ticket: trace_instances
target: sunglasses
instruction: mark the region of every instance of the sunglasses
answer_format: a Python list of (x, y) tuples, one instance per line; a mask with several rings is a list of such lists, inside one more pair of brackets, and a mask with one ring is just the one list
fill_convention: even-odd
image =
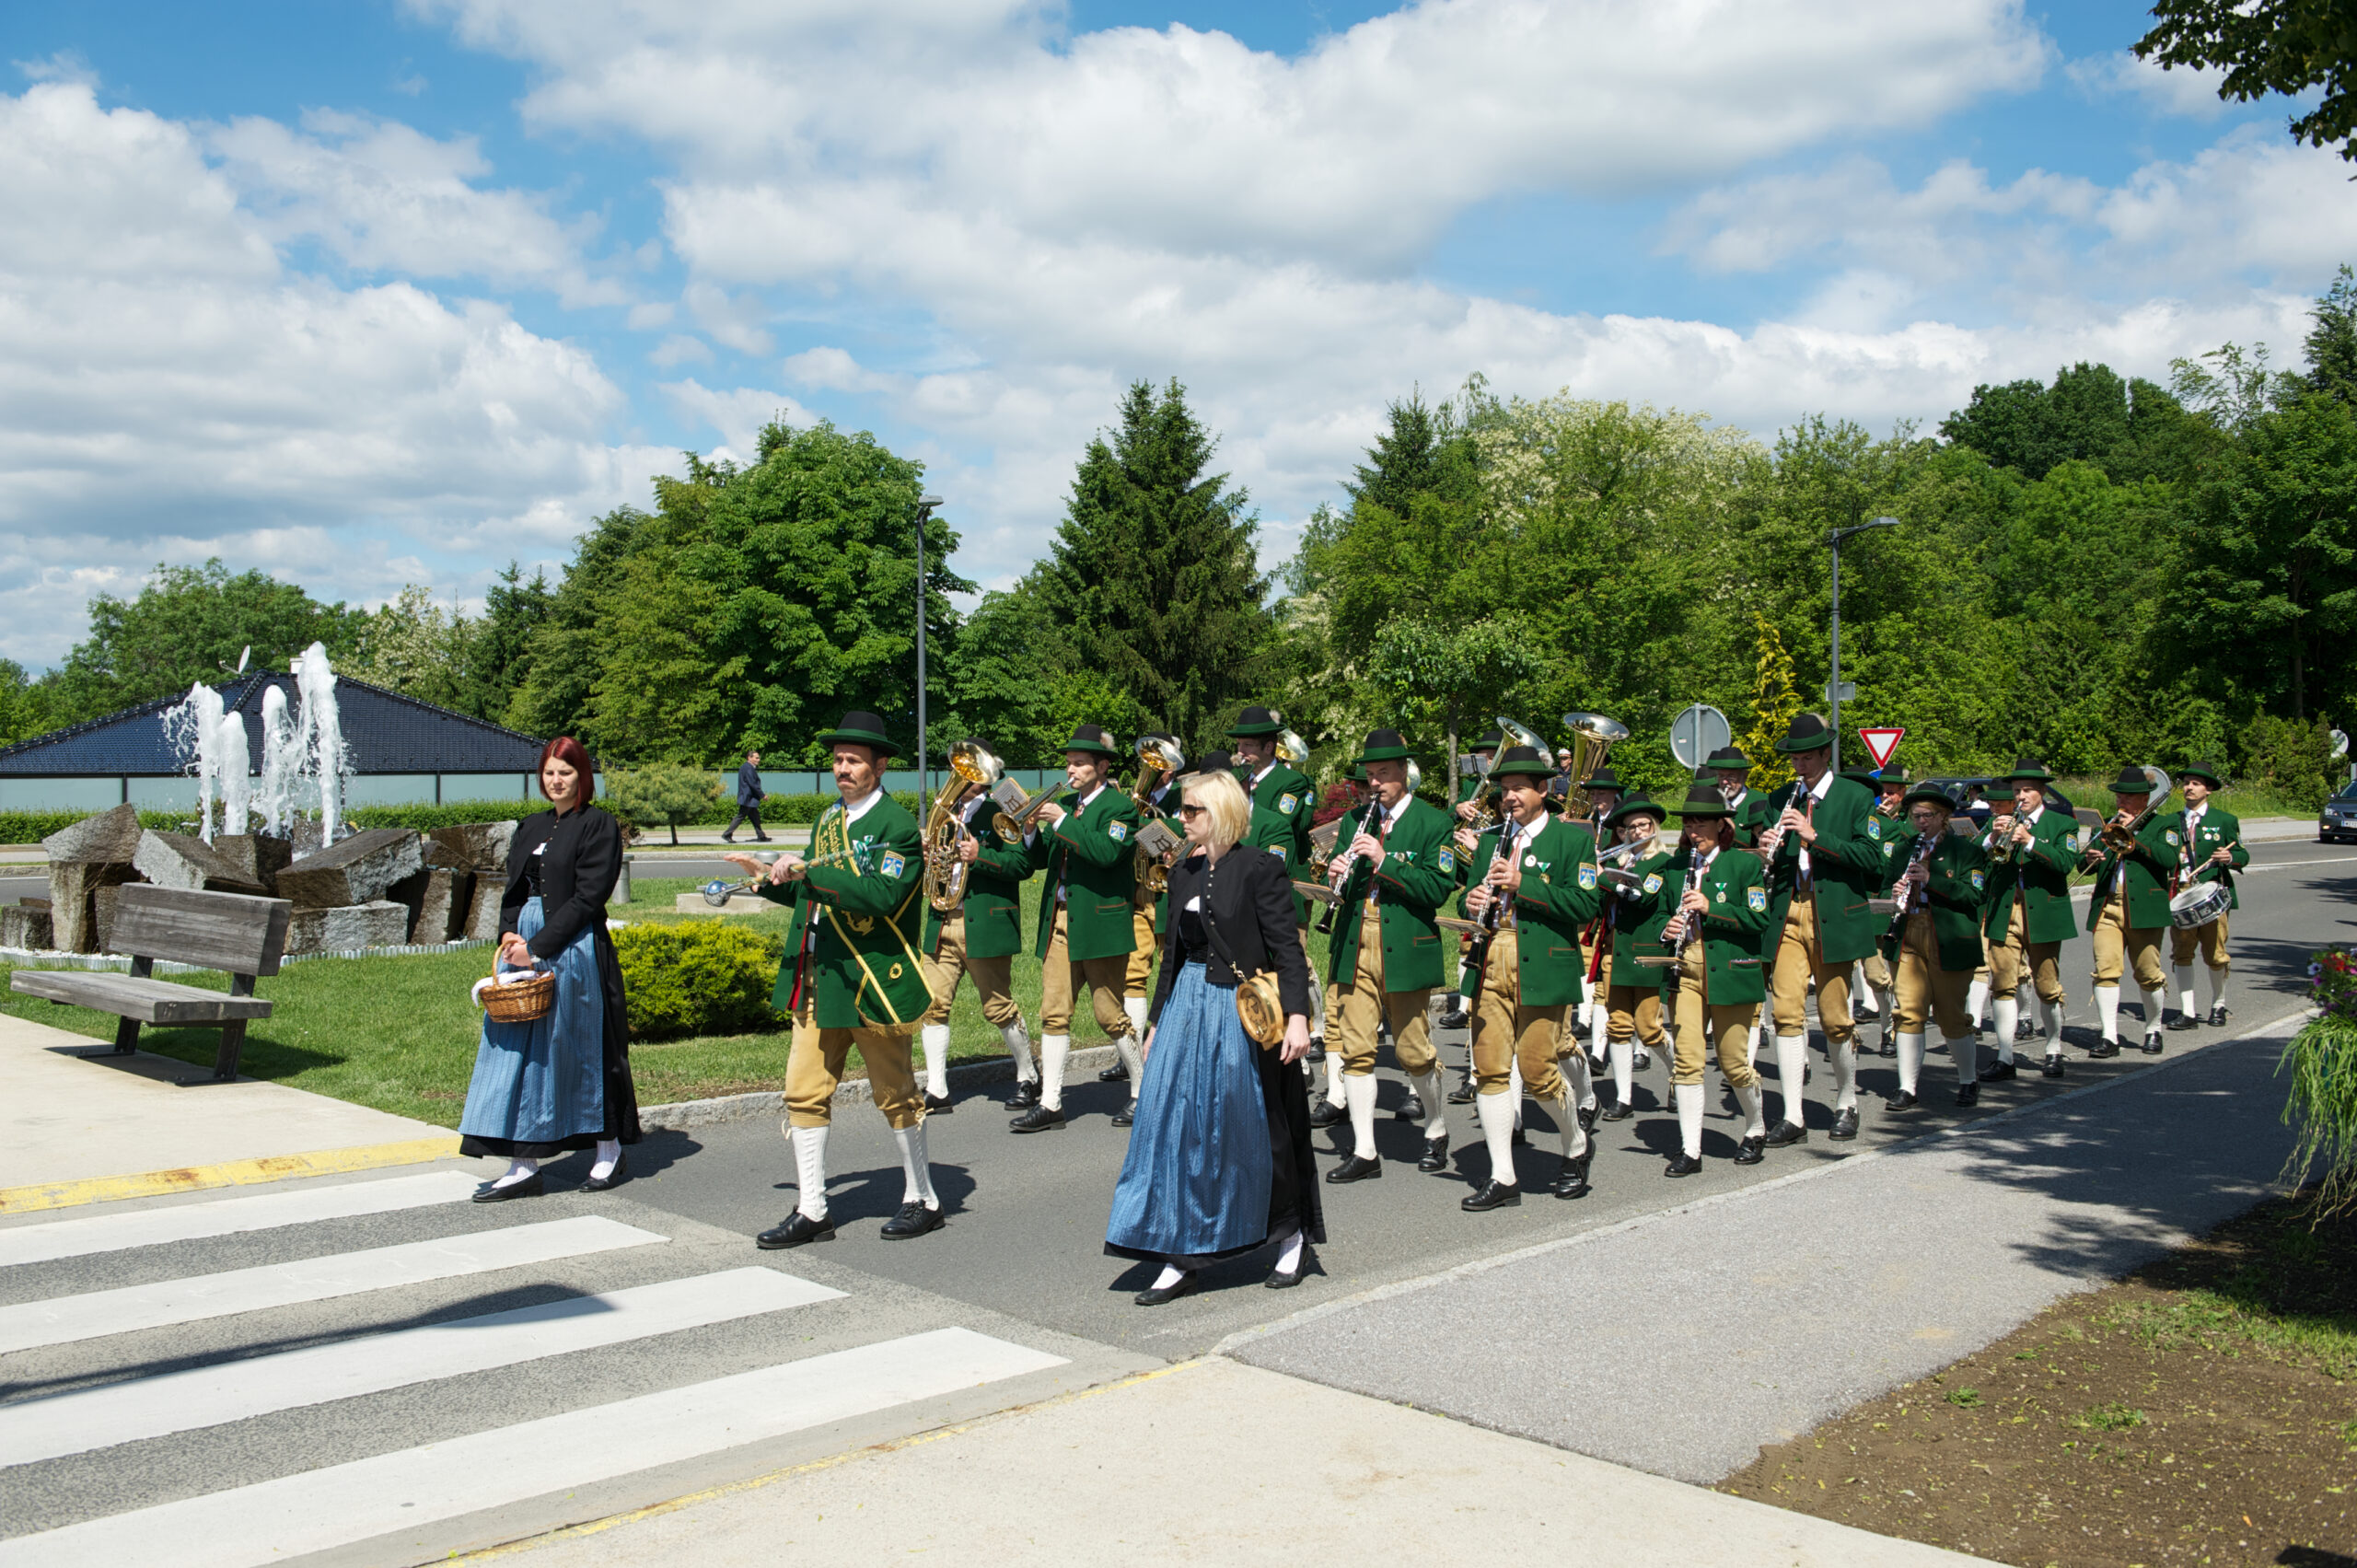
[(1207, 808), (1198, 805), (1190, 804), (1181, 804), (1178, 808), (1178, 814), (1183, 818), (1190, 818), (1204, 814)]

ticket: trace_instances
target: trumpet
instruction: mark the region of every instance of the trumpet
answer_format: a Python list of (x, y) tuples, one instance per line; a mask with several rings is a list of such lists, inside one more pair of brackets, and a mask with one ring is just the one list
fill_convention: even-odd
[(1171, 828), (1167, 816), (1151, 799), (1156, 785), (1184, 771), (1187, 761), (1174, 737), (1149, 734), (1139, 738), (1135, 750), (1141, 761), (1139, 777), (1132, 797), (1146, 819), (1136, 838), (1135, 874), (1144, 891), (1157, 898), (1167, 890), (1170, 857), (1184, 845), (1184, 838)]
[(2131, 819), (2123, 810), (2103, 824), (2100, 830), (2102, 846), (2117, 856), (2125, 856), (2135, 848), (2137, 837), (2158, 813), (2173, 789), (2173, 781), (2163, 770), (2148, 764), (2142, 769), (2153, 787), (2146, 808)]
[(991, 797), (1001, 807), (994, 819), (995, 830), (1008, 842), (1019, 842), (1030, 830), (1041, 808), (1070, 792), (1063, 784), (1051, 784), (1034, 797), (1016, 780), (1002, 776), (991, 789)]
[(949, 761), (953, 776), (941, 792), (926, 819), (923, 841), (925, 893), (931, 908), (946, 915), (961, 908), (970, 869), (958, 852), (967, 831), (958, 800), (969, 785), (989, 789), (1004, 773), (1001, 761), (977, 741), (970, 739), (952, 747)]

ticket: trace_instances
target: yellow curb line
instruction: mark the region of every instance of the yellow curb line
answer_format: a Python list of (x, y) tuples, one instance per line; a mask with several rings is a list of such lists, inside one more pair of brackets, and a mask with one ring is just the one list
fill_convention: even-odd
[(154, 1172), (0, 1189), (0, 1214), (25, 1213), (168, 1193), (272, 1182), (288, 1179), (425, 1162), (458, 1155), (459, 1139), (453, 1135), (250, 1159)]
[(569, 1526), (447, 1559), (456, 1564), (486, 1562), (563, 1540), (587, 1537), (621, 1526), (660, 1516), (695, 1504), (754, 1490), (867, 1458), (896, 1452), (960, 1434), (1005, 1419), (1122, 1390), (1151, 1380), (1206, 1365), (1203, 1357), (1131, 1376), (1109, 1384), (996, 1411), (975, 1420), (870, 1446), (687, 1494), (637, 1509)]

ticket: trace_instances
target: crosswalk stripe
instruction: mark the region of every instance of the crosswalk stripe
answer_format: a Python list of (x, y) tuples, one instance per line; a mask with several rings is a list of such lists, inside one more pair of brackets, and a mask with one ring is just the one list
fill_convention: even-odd
[(599, 1216), (582, 1216), (471, 1235), (353, 1252), (26, 1303), (0, 1308), (0, 1353), (470, 1274), (658, 1242), (666, 1237)]
[(0, 1407), (0, 1466), (18, 1465), (424, 1382), (839, 1298), (842, 1292), (766, 1268), (747, 1267), (187, 1370)]
[(0, 1541), (0, 1568), (110, 1568), (167, 1555), (177, 1568), (249, 1568), (753, 1443), (835, 1421), (1063, 1365), (1063, 1358), (951, 1327), (266, 1481)]
[(233, 1198), (127, 1213), (100, 1214), (0, 1230), (0, 1267), (241, 1233), (326, 1220), (362, 1216), (465, 1200), (477, 1189), (481, 1178), (462, 1171), (444, 1170), (412, 1176)]

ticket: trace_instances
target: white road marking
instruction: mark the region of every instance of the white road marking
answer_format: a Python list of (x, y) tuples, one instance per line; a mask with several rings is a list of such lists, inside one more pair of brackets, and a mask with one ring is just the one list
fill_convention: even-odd
[(54, 1298), (0, 1307), (0, 1353), (547, 1261), (664, 1241), (664, 1237), (598, 1216), (585, 1216), (477, 1234)]
[(844, 1294), (768, 1268), (747, 1267), (213, 1365), (0, 1407), (0, 1466), (17, 1465), (257, 1416), (838, 1298)]
[(749, 1444), (861, 1414), (1063, 1365), (1062, 1358), (952, 1327), (829, 1354), (0, 1541), (0, 1568), (118, 1568), (125, 1562), (170, 1562), (178, 1568), (249, 1568)]
[(0, 1230), (0, 1267), (215, 1237), (327, 1220), (367, 1215), (467, 1200), (482, 1182), (480, 1177), (461, 1171), (445, 1171), (292, 1191), (218, 1198), (208, 1202), (116, 1214), (104, 1214)]

